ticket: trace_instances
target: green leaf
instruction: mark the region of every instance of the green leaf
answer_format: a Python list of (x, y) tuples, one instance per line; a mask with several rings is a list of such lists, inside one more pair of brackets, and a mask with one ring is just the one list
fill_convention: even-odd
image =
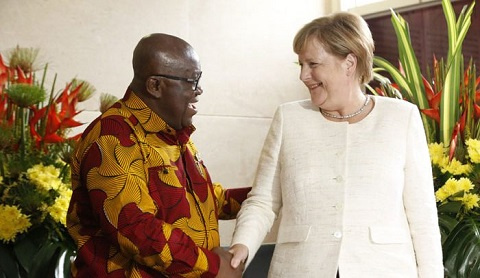
[(455, 214), (453, 215), (448, 214), (444, 213), (439, 213), (439, 226), (441, 234), (442, 242), (442, 246), (448, 236), (458, 223), (459, 221), (456, 219)]
[(17, 262), (13, 253), (11, 250), (9, 250), (8, 246), (2, 243), (0, 243), (0, 273), (4, 275), (9, 278), (16, 278), (20, 276), (20, 273)]
[(480, 260), (480, 223), (478, 217), (467, 217), (457, 224), (455, 228), (446, 239), (443, 245), (444, 266), (448, 277), (457, 277), (462, 278), (479, 277), (477, 276), (473, 276), (474, 273), (478, 273), (478, 264)]
[(396, 14), (392, 10), (392, 23), (396, 33), (400, 59), (402, 62), (402, 66), (405, 72), (407, 82), (409, 83), (410, 90), (417, 93), (412, 94), (412, 99), (414, 99), (414, 103), (421, 109), (430, 108), (425, 94), (425, 90), (419, 65), (411, 42), (408, 24), (401, 16)]
[(66, 248), (64, 253), (65, 253), (64, 261), (63, 263), (64, 277), (70, 277), (71, 265), (71, 259), (75, 256), (76, 252), (75, 250)]
[(391, 64), (390, 62), (385, 59), (381, 57), (375, 56), (373, 59), (373, 64), (385, 70), (389, 73), (400, 88), (405, 91), (407, 96), (407, 100), (409, 99), (413, 99), (413, 95), (409, 84), (405, 78), (396, 67)]
[(464, 6), (457, 22), (453, 7), (450, 1), (443, 0), (442, 5), (447, 24), (449, 48), (447, 62), (447, 71), (445, 77), (445, 82), (440, 105), (440, 131), (441, 141), (447, 146), (449, 146), (454, 126), (459, 118), (459, 96), (460, 80), (463, 73), (463, 57), (461, 51), (463, 42), (466, 35), (471, 24), (471, 16), (475, 2), (474, 0), (467, 10)]
[(28, 237), (23, 238), (23, 239), (16, 242), (13, 249), (15, 253), (17, 259), (20, 264), (25, 270), (28, 273), (30, 273), (30, 269), (33, 261), (33, 258), (36, 253), (38, 249), (38, 246)]
[(459, 212), (463, 203), (456, 201), (451, 201), (446, 203), (445, 203), (438, 206), (438, 212), (441, 213), (453, 213), (455, 214)]
[(55, 242), (49, 242), (44, 245), (40, 249), (34, 258), (34, 262), (32, 263), (31, 274), (31, 278), (36, 278), (51, 277), (55, 272), (55, 270), (58, 265), (59, 257), (60, 257), (61, 243)]

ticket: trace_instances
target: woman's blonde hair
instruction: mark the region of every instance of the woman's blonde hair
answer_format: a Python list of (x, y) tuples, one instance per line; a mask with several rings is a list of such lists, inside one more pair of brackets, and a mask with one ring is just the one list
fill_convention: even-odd
[(339, 12), (331, 15), (315, 19), (299, 30), (294, 39), (293, 44), (294, 52), (298, 54), (302, 51), (306, 44), (310, 39), (314, 39), (321, 43), (328, 52), (339, 57), (344, 58), (351, 53), (355, 55), (357, 59), (357, 65), (356, 72), (360, 80), (360, 84), (365, 84), (372, 80), (373, 76), (372, 68), (373, 62), (374, 42), (368, 25), (362, 17), (348, 12)]

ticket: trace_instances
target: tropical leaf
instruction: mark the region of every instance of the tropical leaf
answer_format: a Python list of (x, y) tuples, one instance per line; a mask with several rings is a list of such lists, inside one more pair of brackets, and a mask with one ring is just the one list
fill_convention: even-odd
[(451, 215), (446, 213), (439, 213), (439, 225), (441, 232), (442, 239), (442, 243), (444, 243), (448, 236), (454, 229), (457, 224), (458, 224), (458, 220), (456, 219), (455, 215)]
[(26, 237), (21, 240), (20, 240), (15, 244), (13, 249), (16, 257), (21, 266), (24, 268), (27, 273), (29, 273), (33, 260), (35, 253), (38, 249), (38, 245), (37, 245), (28, 237)]
[[(74, 248), (66, 248), (64, 251), (64, 256), (63, 267), (64, 277), (70, 277), (71, 266), (72, 262), (71, 259), (75, 257), (76, 255), (76, 249)], [(60, 265), (61, 261), (60, 261), (58, 265)], [(60, 258), (62, 258), (61, 255)]]
[[(383, 70), (389, 73), (392, 77), (396, 84), (400, 87), (402, 92), (406, 99), (406, 100), (411, 101), (413, 100), (413, 94), (410, 85), (406, 79), (398, 69), (394, 66), (387, 60), (381, 57), (377, 56), (376, 55), (373, 59), (374, 64), (378, 67), (381, 69), (378, 69), (377, 67), (377, 71)], [(378, 77), (379, 76), (376, 76), (376, 80), (381, 81)]]
[(445, 266), (447, 276), (453, 278), (466, 278), (479, 277), (478, 275), (480, 267), (480, 222), (478, 217), (467, 217), (460, 221), (446, 239), (443, 245), (444, 266)]
[(406, 76), (406, 81), (409, 85), (412, 95), (412, 102), (416, 104), (421, 109), (429, 108), (428, 102), (426, 96), (419, 64), (417, 59), (411, 42), (408, 23), (399, 15), (393, 12), (392, 14), (391, 20), (396, 33), (399, 52), (399, 57)]
[(445, 75), (445, 82), (443, 88), (442, 98), (440, 104), (440, 132), (441, 140), (445, 145), (449, 145), (454, 127), (459, 118), (460, 113), (459, 108), (459, 95), (460, 81), (463, 71), (463, 57), (461, 51), (463, 42), (467, 32), (471, 24), (471, 16), (475, 2), (474, 0), (468, 8), (464, 7), (461, 12), (457, 21), (453, 7), (450, 1), (442, 1), (442, 5), (447, 24), (448, 37), (449, 47), (447, 61), (447, 69)]
[(11, 278), (21, 277), (20, 276), (20, 272), (17, 261), (15, 258), (14, 254), (8, 248), (5, 244), (0, 243), (0, 275), (4, 275), (4, 277)]
[(38, 252), (34, 257), (34, 261), (32, 264), (31, 273), (30, 277), (35, 278), (51, 277), (54, 275), (61, 252), (62, 246), (61, 248), (61, 243), (57, 242), (48, 242), (42, 246)]

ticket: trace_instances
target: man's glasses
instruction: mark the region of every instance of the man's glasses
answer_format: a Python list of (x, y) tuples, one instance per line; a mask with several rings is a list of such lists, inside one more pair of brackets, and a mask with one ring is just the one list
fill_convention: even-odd
[(192, 90), (195, 91), (197, 90), (200, 78), (201, 78), (202, 72), (200, 72), (197, 77), (193, 78), (186, 78), (169, 75), (160, 74), (152, 75), (153, 76), (161, 77), (173, 80), (177, 80), (187, 82), (191, 84), (192, 86)]

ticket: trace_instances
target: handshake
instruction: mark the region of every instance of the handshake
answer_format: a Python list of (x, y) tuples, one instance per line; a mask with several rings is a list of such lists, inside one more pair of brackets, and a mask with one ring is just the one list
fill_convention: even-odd
[(216, 277), (219, 278), (223, 278), (242, 277), (243, 272), (245, 269), (245, 264), (248, 257), (248, 248), (244, 245), (240, 244), (236, 244), (231, 247), (227, 250), (221, 247), (215, 247), (212, 251), (219, 255), (220, 259), (220, 264), (218, 273)]

